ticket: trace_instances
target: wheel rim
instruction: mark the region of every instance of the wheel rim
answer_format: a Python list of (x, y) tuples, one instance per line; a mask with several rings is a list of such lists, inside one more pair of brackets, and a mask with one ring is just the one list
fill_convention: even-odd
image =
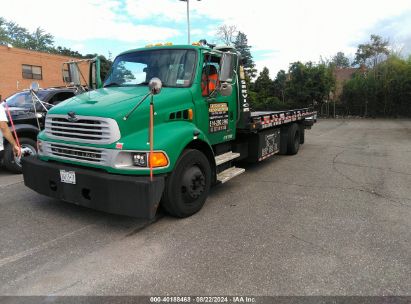
[(204, 174), (201, 169), (197, 166), (193, 166), (186, 170), (183, 176), (181, 186), (180, 192), (184, 203), (189, 204), (193, 203), (196, 200), (203, 194), (206, 188), (206, 178)]
[(17, 166), (21, 167), (21, 158), (22, 157), (28, 156), (35, 155), (37, 154), (36, 149), (32, 146), (28, 144), (21, 144), (21, 157), (17, 157), (15, 156), (14, 155), (14, 160)]

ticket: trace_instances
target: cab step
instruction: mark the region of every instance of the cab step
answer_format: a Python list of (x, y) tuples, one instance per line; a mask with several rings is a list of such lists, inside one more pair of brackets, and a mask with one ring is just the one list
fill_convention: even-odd
[(245, 169), (243, 168), (231, 167), (223, 171), (217, 175), (217, 180), (222, 183), (224, 183), (237, 176), (245, 172)]
[(216, 165), (218, 166), (222, 164), (230, 161), (234, 159), (239, 157), (240, 155), (240, 153), (235, 153), (231, 151), (230, 151), (223, 154), (216, 156), (215, 159)]

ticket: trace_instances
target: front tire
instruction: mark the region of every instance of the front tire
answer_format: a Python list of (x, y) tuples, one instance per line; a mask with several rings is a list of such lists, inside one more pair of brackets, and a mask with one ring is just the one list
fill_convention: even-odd
[(192, 149), (188, 149), (183, 152), (178, 161), (174, 170), (167, 180), (162, 200), (162, 206), (170, 215), (182, 218), (190, 216), (194, 214), (200, 210), (204, 204), (209, 192), (211, 185), (211, 169), (210, 164), (207, 158), (202, 152)]
[[(22, 167), (20, 161), (16, 156), (15, 158), (13, 151), (13, 147), (9, 144), (7, 144), (5, 148), (4, 155), (4, 166), (10, 171), (18, 174), (22, 173)], [(21, 148), (27, 150), (25, 151), (30, 151), (29, 154), (32, 155), (36, 155), (37, 153), (36, 147), (36, 143), (33, 139), (24, 137), (19, 139), (20, 144)]]

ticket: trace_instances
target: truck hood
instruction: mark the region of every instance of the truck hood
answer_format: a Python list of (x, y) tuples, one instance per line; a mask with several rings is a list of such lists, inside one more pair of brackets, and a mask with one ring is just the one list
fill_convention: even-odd
[(142, 87), (127, 87), (105, 88), (92, 91), (81, 94), (67, 100), (52, 108), (49, 112), (49, 114), (66, 114), (71, 111), (75, 112), (77, 115), (94, 116), (116, 118), (120, 112), (127, 111), (128, 108), (139, 101), (148, 91), (147, 87), (140, 86)]
[[(148, 124), (149, 112), (149, 98), (131, 115), (127, 121), (123, 121), (123, 117), (149, 92), (147, 86), (139, 86), (137, 87), (116, 87), (104, 88), (85, 93), (72, 98), (63, 102), (49, 110), (48, 114), (58, 114), (67, 115), (68, 112), (73, 112), (77, 115), (84, 116), (95, 116), (115, 119), (119, 125), (122, 136), (134, 132), (140, 128), (146, 128)], [(163, 88), (160, 94), (154, 96), (154, 100), (156, 115), (156, 122), (159, 123), (168, 119), (170, 111), (178, 109), (181, 110), (182, 104), (192, 103), (192, 96), (190, 88)]]

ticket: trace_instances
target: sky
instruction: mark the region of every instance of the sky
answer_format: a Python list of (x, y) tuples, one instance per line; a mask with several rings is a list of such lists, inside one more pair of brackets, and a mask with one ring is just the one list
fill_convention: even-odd
[[(233, 25), (246, 34), (257, 69), (261, 71), (264, 66), (268, 67), (273, 78), (280, 69), (287, 70), (290, 63), (297, 61), (305, 62), (309, 61), (318, 62), (320, 58), (328, 59), (340, 51), (349, 56), (354, 56), (358, 44), (368, 42), (370, 34), (377, 34), (389, 39), (395, 50), (405, 56), (411, 54), (411, 0), (345, 0), (341, 1), (325, 0), (255, 0), (251, 1), (229, 0), (190, 0), (191, 42), (205, 39), (210, 42), (218, 42), (216, 38), (216, 28), (222, 24)], [(187, 24), (186, 3), (178, 0), (35, 0), (21, 0), (17, 1), (1, 0), (0, 16), (13, 21), (33, 32), (38, 26), (55, 36), (55, 44), (70, 48), (84, 54), (97, 53), (113, 58), (121, 52), (159, 42), (171, 42), (175, 44), (187, 44)]]

